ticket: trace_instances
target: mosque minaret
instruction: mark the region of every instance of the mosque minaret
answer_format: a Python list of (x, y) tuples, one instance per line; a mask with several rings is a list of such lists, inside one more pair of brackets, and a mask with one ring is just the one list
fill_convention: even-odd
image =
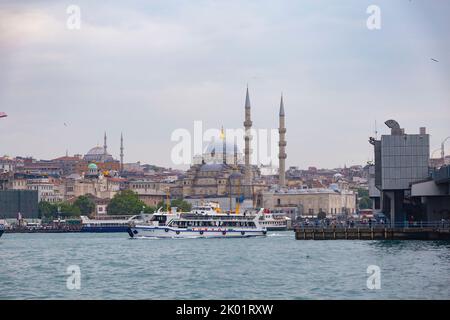
[[(252, 173), (250, 161), (250, 152), (251, 154), (250, 143), (252, 138), (251, 133), (252, 122), (251, 119), (251, 110), (249, 94), (248, 86), (247, 86), (245, 106), (245, 119), (244, 123), (245, 133), (245, 149), (244, 147), (245, 165), (244, 173), (245, 179), (245, 184), (248, 189), (252, 184)], [(247, 190), (247, 194), (251, 194), (251, 190)]]
[(106, 130), (104, 133), (104, 144), (103, 148), (104, 150), (104, 154), (107, 155), (107, 139)]
[(121, 132), (120, 147), (120, 171), (123, 172), (123, 166), (124, 154), (123, 139), (123, 135)]
[(226, 141), (226, 135), (224, 130), (222, 126), (222, 131), (221, 133), (223, 141), (222, 153), (223, 155), (223, 164), (226, 165), (227, 163), (227, 158)]
[(279, 162), (279, 187), (286, 187), (285, 171), (286, 173), (285, 161), (287, 157), (285, 150), (287, 143), (285, 137), (286, 132), (285, 121), (285, 115), (283, 97), (282, 95), (281, 97), (279, 115), (279, 156), (278, 154)]

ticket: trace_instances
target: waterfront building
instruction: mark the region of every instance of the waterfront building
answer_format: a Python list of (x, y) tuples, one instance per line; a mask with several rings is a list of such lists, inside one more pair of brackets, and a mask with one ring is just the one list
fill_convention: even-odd
[(380, 210), (389, 217), (391, 222), (402, 223), (413, 217), (418, 220), (424, 220), (420, 206), (411, 202), (411, 185), (421, 181), (428, 180), (430, 176), (429, 165), (430, 152), (429, 149), (429, 136), (426, 132), (426, 128), (420, 128), (419, 134), (406, 134), (404, 129), (401, 128), (397, 121), (393, 120), (389, 120), (384, 123), (391, 129), (390, 135), (382, 135), (380, 141), (372, 138), (368, 141), (374, 146), (375, 160), (375, 186), (380, 192)]
[(133, 192), (145, 194), (145, 193), (160, 192), (166, 193), (169, 192), (169, 188), (173, 185), (172, 183), (168, 183), (162, 180), (140, 179), (129, 179), (127, 183), (125, 188), (133, 191)]
[(14, 172), (15, 168), (15, 161), (12, 159), (8, 157), (0, 157), (0, 174), (3, 173)]
[(257, 206), (266, 208), (273, 210), (284, 208), (289, 208), (295, 212), (300, 216), (311, 217), (317, 218), (319, 213), (324, 213), (329, 217), (335, 217), (341, 215), (349, 216), (356, 213), (356, 194), (352, 191), (348, 190), (328, 189), (278, 189), (262, 192), (258, 195), (257, 202)]
[(126, 188), (138, 194), (139, 199), (149, 206), (155, 206), (166, 198), (171, 184), (168, 185), (167, 183), (159, 181), (145, 180), (131, 180), (126, 183)]
[(46, 175), (58, 177), (62, 176), (63, 172), (61, 166), (53, 161), (49, 160), (40, 160), (38, 161), (32, 158), (25, 158), (21, 167), (17, 167), (18, 171), (27, 173), (29, 174)]
[(35, 190), (0, 190), (0, 218), (5, 219), (17, 219), (19, 212), (23, 218), (32, 219), (38, 218), (38, 192)]
[(81, 155), (77, 155), (71, 156), (66, 155), (52, 160), (52, 161), (60, 167), (62, 172), (62, 175), (65, 176), (75, 173), (80, 173), (84, 171), (88, 163), (84, 161), (82, 156)]
[(121, 190), (121, 186), (125, 181), (125, 179), (117, 177), (109, 177), (97, 172), (99, 171), (93, 166), (96, 165), (91, 163), (90, 174), (83, 176), (76, 174), (71, 175), (64, 179), (65, 189), (65, 198), (78, 197), (82, 195), (90, 194), (98, 198), (105, 199), (111, 199), (115, 194)]
[(38, 202), (44, 201), (54, 203), (60, 202), (64, 200), (64, 195), (60, 193), (60, 189), (55, 186), (57, 180), (50, 178), (41, 178), (37, 179), (27, 179), (27, 189), (37, 191), (38, 195)]
[(145, 192), (142, 192), (138, 193), (139, 200), (143, 201), (147, 206), (156, 207), (160, 202), (165, 200), (167, 196), (164, 192), (160, 191), (149, 191)]

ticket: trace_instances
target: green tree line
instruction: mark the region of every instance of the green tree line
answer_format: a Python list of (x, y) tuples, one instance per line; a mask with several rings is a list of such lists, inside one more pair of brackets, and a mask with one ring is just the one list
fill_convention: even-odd
[[(87, 196), (82, 195), (76, 199), (73, 204), (66, 202), (52, 203), (43, 201), (39, 203), (39, 217), (44, 218), (71, 217), (78, 217), (81, 215), (89, 215), (95, 212), (95, 203)], [(107, 207), (107, 211), (109, 215), (129, 215), (138, 214), (142, 212), (147, 213), (154, 213), (160, 206), (165, 210), (167, 205), (164, 201), (159, 202), (156, 207), (146, 205), (141, 199), (140, 201), (138, 194), (130, 190), (123, 190), (125, 191), (118, 192), (111, 200)], [(191, 211), (191, 205), (186, 201), (179, 199), (172, 199), (169, 207), (176, 207), (183, 211)]]

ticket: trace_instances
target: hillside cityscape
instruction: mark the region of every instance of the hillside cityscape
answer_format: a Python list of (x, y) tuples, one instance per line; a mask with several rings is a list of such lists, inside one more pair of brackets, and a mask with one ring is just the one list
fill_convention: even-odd
[[(391, 130), (391, 135), (383, 135), (381, 141), (373, 137), (368, 142), (374, 146), (374, 162), (340, 168), (325, 169), (312, 166), (304, 169), (293, 166), (285, 168), (287, 153), (285, 105), (281, 96), (279, 111), (278, 165), (251, 165), (250, 145), (252, 137), (249, 133), (252, 127), (250, 94), (247, 87), (244, 109), (245, 147), (242, 153), (238, 148), (235, 140), (233, 144), (227, 141), (223, 128), (219, 139), (206, 144), (202, 154), (193, 156), (191, 167), (186, 171), (147, 164), (126, 162), (123, 134), (120, 139), (120, 153), (116, 156), (109, 153), (107, 132), (103, 137), (103, 146), (94, 146), (84, 154), (66, 155), (50, 160), (38, 160), (31, 157), (12, 157), (4, 156), (0, 158), (0, 217), (4, 219), (16, 219), (20, 224), (23, 219), (51, 219), (84, 215), (97, 218), (112, 215), (129, 215), (154, 212), (161, 208), (178, 207), (178, 210), (189, 211), (191, 206), (213, 201), (225, 212), (233, 213), (252, 208), (263, 208), (285, 214), (294, 221), (307, 218), (316, 219), (347, 219), (371, 217), (378, 213), (395, 223), (411, 219), (424, 221), (446, 219), (448, 214), (446, 190), (440, 191), (439, 184), (448, 183), (446, 178), (450, 156), (445, 156), (444, 141), (442, 145), (441, 157), (430, 159), (429, 136), (423, 126), (418, 134), (407, 134), (394, 119), (385, 122)], [(444, 179), (435, 180), (440, 169)], [(399, 144), (400, 138), (405, 140)]]

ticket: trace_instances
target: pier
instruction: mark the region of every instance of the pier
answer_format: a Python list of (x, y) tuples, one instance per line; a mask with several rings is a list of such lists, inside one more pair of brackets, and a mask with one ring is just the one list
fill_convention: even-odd
[(357, 227), (325, 226), (327, 227), (313, 226), (297, 226), (294, 230), (296, 240), (450, 240), (450, 228), (449, 224), (427, 223), (426, 224), (410, 226), (405, 225), (399, 226), (382, 226), (378, 225), (371, 227), (367, 226)]

